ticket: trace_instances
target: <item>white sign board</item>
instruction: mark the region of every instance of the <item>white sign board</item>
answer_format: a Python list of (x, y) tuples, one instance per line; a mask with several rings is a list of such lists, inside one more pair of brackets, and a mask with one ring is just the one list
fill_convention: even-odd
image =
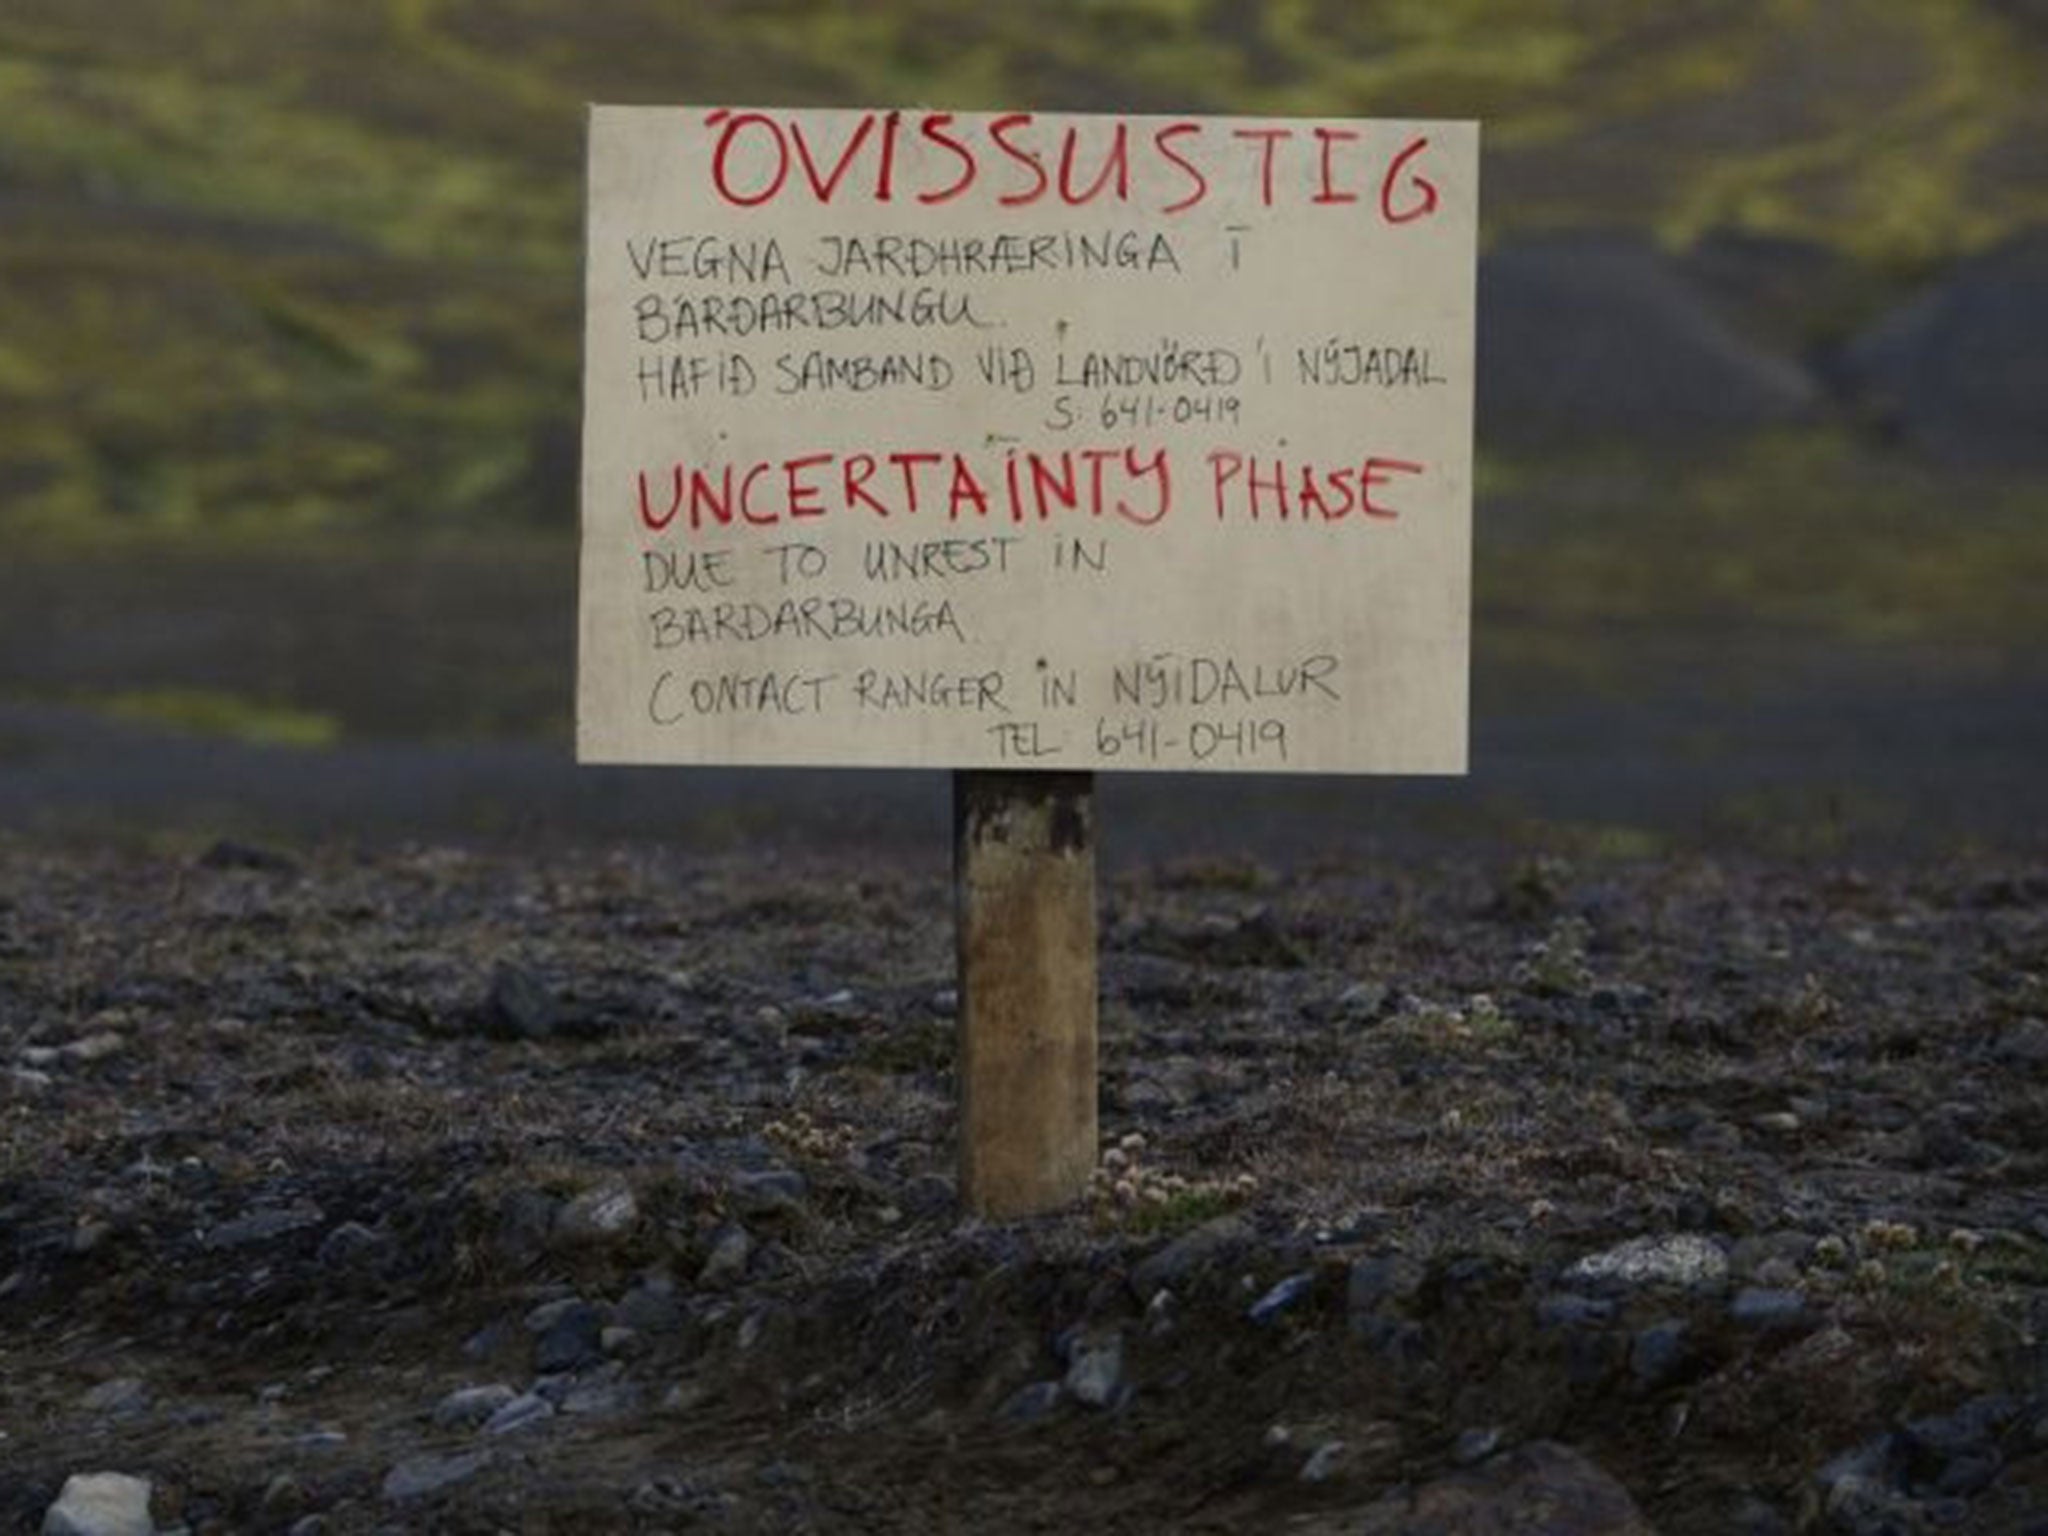
[(596, 107), (590, 125), (578, 746), (583, 762), (1419, 773), (1463, 772), (1466, 759), (1477, 129), (1472, 123)]

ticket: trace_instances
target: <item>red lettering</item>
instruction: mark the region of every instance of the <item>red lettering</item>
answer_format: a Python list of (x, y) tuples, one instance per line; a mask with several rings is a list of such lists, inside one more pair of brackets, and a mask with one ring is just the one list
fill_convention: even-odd
[(1347, 469), (1334, 471), (1328, 477), (1328, 490), (1341, 494), (1341, 501), (1334, 503), (1325, 500), (1324, 487), (1318, 485), (1314, 468), (1304, 465), (1297, 497), (1305, 518), (1312, 514), (1327, 522), (1340, 520), (1352, 510), (1352, 498), (1350, 490), (1350, 473)]
[(893, 201), (895, 159), (901, 126), (901, 112), (892, 109), (885, 115), (880, 169), (878, 174), (875, 198), (879, 203)]
[(1395, 475), (1418, 475), (1424, 472), (1425, 466), (1419, 463), (1392, 458), (1368, 457), (1360, 468), (1360, 490), (1361, 510), (1368, 516), (1385, 520), (1395, 520), (1401, 515), (1397, 510), (1376, 505), (1372, 496), (1374, 487), (1387, 483)]
[(1154, 143), (1161, 156), (1186, 175), (1190, 183), (1190, 190), (1179, 200), (1165, 205), (1162, 210), (1165, 214), (1175, 214), (1197, 205), (1204, 199), (1209, 187), (1208, 179), (1196, 164), (1184, 157), (1172, 147), (1172, 139), (1192, 134), (1199, 135), (1203, 130), (1198, 122), (1180, 121), (1162, 127), (1155, 132)]
[(874, 454), (856, 453), (846, 459), (843, 466), (844, 501), (849, 509), (857, 505), (864, 505), (884, 518), (889, 515), (887, 507), (865, 490), (865, 485), (879, 466)]
[(1081, 450), (1080, 457), (1089, 466), (1090, 482), (1090, 515), (1098, 518), (1102, 516), (1105, 506), (1103, 465), (1118, 456), (1116, 450), (1100, 449)]
[(1340, 192), (1335, 185), (1333, 161), (1333, 147), (1340, 142), (1355, 142), (1361, 135), (1354, 130), (1318, 126), (1313, 130), (1319, 142), (1320, 187), (1312, 200), (1318, 204), (1343, 204), (1354, 203), (1358, 200), (1355, 193)]
[(1217, 519), (1222, 521), (1227, 514), (1225, 489), (1243, 472), (1243, 455), (1224, 450), (1213, 450), (1206, 457), (1211, 468), (1214, 505)]
[(946, 131), (955, 118), (953, 113), (935, 113), (923, 117), (920, 126), (920, 134), (932, 143), (956, 156), (961, 163), (959, 176), (945, 188), (921, 191), (918, 195), (919, 203), (930, 205), (946, 202), (964, 193), (975, 182), (977, 164), (974, 156), (965, 145)]
[(788, 512), (791, 519), (822, 516), (827, 509), (817, 501), (820, 488), (802, 478), (803, 472), (818, 466), (831, 463), (835, 456), (830, 453), (816, 453), (784, 461), (783, 467), (788, 489)]
[(1241, 128), (1233, 130), (1233, 136), (1240, 139), (1258, 141), (1262, 144), (1261, 157), (1261, 200), (1263, 206), (1272, 207), (1274, 202), (1274, 176), (1277, 144), (1293, 136), (1293, 130), (1288, 128), (1269, 127), (1256, 129)]
[(800, 122), (791, 121), (790, 133), (807, 179), (819, 201), (828, 205), (874, 126), (874, 115), (866, 113), (829, 174), (821, 177)]
[(1113, 133), (1110, 150), (1105, 157), (1103, 166), (1085, 192), (1076, 192), (1073, 175), (1080, 132), (1078, 128), (1070, 127), (1066, 130), (1061, 150), (1059, 168), (1059, 195), (1069, 205), (1078, 206), (1088, 203), (1101, 193), (1113, 173), (1116, 178), (1116, 195), (1119, 202), (1129, 200), (1128, 126), (1118, 121)]
[(1044, 521), (1049, 515), (1048, 491), (1068, 511), (1076, 510), (1078, 506), (1078, 493), (1071, 456), (1062, 453), (1057, 462), (1065, 478), (1058, 478), (1049, 462), (1035, 453), (1029, 456), (1034, 497), (1039, 518)]
[(1255, 522), (1260, 516), (1261, 492), (1270, 493), (1278, 506), (1278, 516), (1283, 522), (1289, 517), (1291, 510), (1284, 464), (1276, 458), (1270, 475), (1262, 479), (1257, 468), (1258, 459), (1253, 457), (1247, 479), (1250, 496), (1250, 515)]
[(1051, 179), (1040, 156), (1027, 146), (1013, 145), (1008, 136), (1011, 129), (1028, 128), (1035, 120), (1035, 115), (1027, 112), (1006, 114), (991, 120), (988, 126), (989, 135), (996, 146), (1018, 164), (1028, 167), (1034, 176), (1034, 184), (1028, 192), (1004, 193), (997, 200), (1004, 207), (1024, 206), (1035, 202), (1044, 195), (1050, 185)]
[(741, 516), (748, 524), (769, 525), (779, 520), (773, 512), (757, 518), (752, 509), (752, 493), (756, 481), (770, 472), (770, 466), (765, 463), (758, 463), (750, 467), (742, 479), (739, 490), (739, 508)]
[(714, 491), (712, 482), (701, 469), (690, 471), (690, 525), (693, 531), (702, 527), (704, 509), (708, 508), (714, 520), (721, 525), (730, 525), (734, 516), (732, 466), (728, 465), (721, 471), (718, 490)]
[(894, 452), (889, 455), (889, 462), (899, 468), (903, 475), (906, 497), (906, 511), (915, 514), (919, 508), (919, 503), (916, 471), (919, 466), (935, 465), (941, 462), (942, 455), (934, 452)]
[(1156, 507), (1149, 515), (1142, 514), (1129, 503), (1120, 498), (1115, 511), (1127, 521), (1142, 526), (1154, 525), (1165, 517), (1171, 505), (1171, 477), (1168, 451), (1163, 448), (1152, 451), (1149, 464), (1141, 461), (1135, 449), (1126, 448), (1122, 453), (1127, 477), (1133, 481), (1156, 476), (1158, 484)]
[(1418, 174), (1411, 178), (1421, 194), (1419, 199), (1403, 210), (1397, 211), (1394, 205), (1396, 185), (1407, 166), (1429, 146), (1428, 137), (1419, 137), (1398, 153), (1391, 162), (1382, 184), (1380, 202), (1383, 216), (1391, 224), (1403, 224), (1434, 213), (1439, 203), (1438, 189), (1434, 183)]
[(985, 517), (988, 509), (987, 494), (962, 457), (957, 454), (953, 456), (953, 468), (948, 515), (951, 520), (958, 521), (963, 504), (970, 503), (977, 514)]
[(647, 473), (643, 470), (638, 473), (638, 497), (639, 513), (644, 526), (653, 531), (661, 531), (667, 528), (681, 509), (684, 491), (683, 468), (679, 463), (672, 469), (673, 487), (670, 504), (666, 512), (657, 515), (650, 504)]
[[(766, 115), (756, 112), (735, 114), (721, 108), (707, 115), (704, 126), (719, 132), (712, 167), (714, 186), (720, 196), (728, 202), (740, 206), (757, 206), (775, 197), (786, 181), (789, 169), (788, 152), (779, 127)], [(767, 128), (774, 143), (775, 171), (763, 189), (750, 195), (740, 193), (732, 185), (729, 168), (729, 158), (740, 130), (750, 126)]]

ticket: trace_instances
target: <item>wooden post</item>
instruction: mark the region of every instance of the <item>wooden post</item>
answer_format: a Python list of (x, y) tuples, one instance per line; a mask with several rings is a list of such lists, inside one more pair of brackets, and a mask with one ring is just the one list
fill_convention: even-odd
[(1073, 1204), (1084, 1194), (1097, 1154), (1097, 987), (1092, 772), (957, 771), (954, 776), (955, 882), (959, 985), (960, 1192), (967, 1210), (997, 1219), (1049, 1211)]

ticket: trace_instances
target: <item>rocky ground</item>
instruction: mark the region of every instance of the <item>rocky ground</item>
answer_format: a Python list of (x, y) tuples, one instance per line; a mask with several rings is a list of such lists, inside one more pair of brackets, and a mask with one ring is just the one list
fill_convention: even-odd
[(1104, 1531), (1851, 1533), (2048, 1531), (2048, 865), (1979, 859), (1888, 869), (1738, 860), (1147, 864), (1104, 881), (1102, 1174), (1088, 1207), (1057, 1219), (993, 1225), (962, 1216), (951, 1179), (953, 986), (948, 871), (921, 856), (298, 849), (122, 850), (12, 840), (0, 857), (0, 1526), (71, 1531)]

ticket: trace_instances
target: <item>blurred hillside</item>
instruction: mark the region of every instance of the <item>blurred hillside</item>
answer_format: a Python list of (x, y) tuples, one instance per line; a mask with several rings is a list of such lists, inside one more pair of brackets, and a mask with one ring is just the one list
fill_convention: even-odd
[(1088, 0), (1014, 7), (781, 0), (680, 5), (624, 0), (11, 0), (0, 12), (0, 526), (24, 530), (448, 528), (479, 520), (564, 528), (572, 521), (583, 102), (591, 100), (864, 103), (1475, 116), (1487, 122), (1486, 227), (1494, 245), (1551, 228), (1628, 229), (1707, 264), (1689, 275), (1737, 283), (1736, 323), (1793, 356), (1839, 342), (1961, 258), (2048, 214), (2048, 8), (2028, 0), (1546, 0), (1507, 6), (1472, 0)]

